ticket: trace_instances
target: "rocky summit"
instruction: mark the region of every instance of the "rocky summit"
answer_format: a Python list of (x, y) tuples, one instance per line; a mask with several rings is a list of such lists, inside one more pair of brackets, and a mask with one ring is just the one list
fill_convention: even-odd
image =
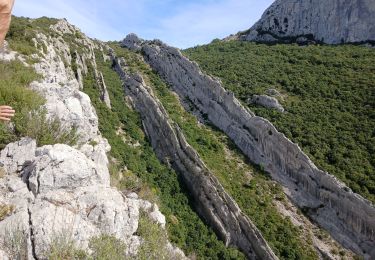
[(371, 42), (375, 42), (375, 2), (372, 0), (332, 0), (328, 1), (324, 0), (276, 0), (264, 13), (260, 20), (248, 31), (240, 36), (242, 40), (262, 42), (294, 42), (305, 43), (310, 41), (321, 42), (329, 44), (352, 43)]

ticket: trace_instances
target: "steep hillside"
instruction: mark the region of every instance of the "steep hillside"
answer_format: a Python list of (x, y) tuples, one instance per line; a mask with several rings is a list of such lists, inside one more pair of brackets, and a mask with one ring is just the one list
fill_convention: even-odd
[(340, 0), (332, 0), (328, 1), (324, 0), (276, 0), (264, 13), (260, 20), (247, 31), (239, 34), (241, 40), (264, 42), (309, 42), (313, 41), (318, 42), (322, 42), (330, 44), (375, 42), (375, 18), (373, 14), (375, 11), (375, 2), (371, 0), (352, 0), (348, 1)]
[[(272, 46), (242, 42), (213, 43), (215, 44), (190, 49), (185, 51), (188, 56), (199, 63), (203, 70), (222, 79), (225, 87), (231, 91), (258, 115), (269, 119), (281, 131), (289, 138), (300, 145), (319, 167), (333, 174), (343, 181), (356, 192), (375, 202), (375, 165), (374, 148), (375, 138), (374, 134), (375, 124), (374, 118), (375, 96), (375, 53), (373, 49), (348, 45), (335, 47), (323, 46), (300, 47), (295, 45), (278, 45)], [(286, 113), (281, 113), (274, 109), (270, 109), (248, 102), (255, 95), (271, 95), (275, 92), (275, 96), (285, 109)]]
[[(318, 169), (300, 149), (300, 148), (278, 132), (271, 123), (264, 119), (256, 116), (250, 111), (245, 109), (233, 95), (223, 89), (219, 81), (208, 76), (201, 72), (197, 65), (188, 60), (175, 48), (168, 46), (157, 40), (153, 41), (144, 41), (133, 35), (128, 35), (121, 44), (133, 51), (142, 53), (144, 59), (178, 95), (185, 108), (197, 116), (201, 123), (213, 124), (229, 136), (248, 158), (271, 174), (273, 178), (283, 185), (289, 197), (312, 218), (326, 229), (345, 246), (361, 254), (373, 254), (373, 244), (372, 231), (374, 227), (373, 219), (374, 209), (370, 203), (350, 191), (345, 185), (326, 173)], [(161, 157), (168, 148), (169, 144), (164, 144), (158, 141), (163, 135), (163, 131), (150, 134), (148, 130), (154, 148)], [(146, 85), (138, 75), (127, 83), (127, 72), (119, 72), (125, 80), (125, 86)], [(228, 230), (227, 234), (229, 241), (236, 241), (237, 236)], [(177, 162), (176, 168), (180, 171), (185, 172)], [(150, 129), (145, 116), (144, 123), (146, 128)], [(356, 224), (359, 219), (364, 224), (360, 227)], [(117, 63), (127, 65), (126, 59)], [(175, 161), (173, 154), (169, 159)], [(192, 145), (195, 142), (187, 138)], [(158, 116), (152, 120), (158, 121)], [(223, 228), (216, 231), (221, 233)], [(174, 114), (175, 109), (169, 112)], [(144, 93), (145, 97), (151, 95)], [(164, 108), (169, 107), (165, 103)], [(139, 91), (138, 95), (143, 92)]]

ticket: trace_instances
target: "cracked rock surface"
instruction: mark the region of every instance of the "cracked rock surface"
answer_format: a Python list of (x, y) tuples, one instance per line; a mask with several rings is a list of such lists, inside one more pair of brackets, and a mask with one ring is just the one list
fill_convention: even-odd
[[(34, 139), (23, 139), (16, 143), (9, 144), (0, 154), (0, 162), (6, 166), (7, 176), (0, 180), (1, 203), (16, 206), (13, 214), (0, 223), (0, 241), (8, 240), (10, 234), (14, 234), (20, 229), (27, 239), (27, 251), (30, 259), (45, 259), (52, 240), (59, 236), (63, 236), (72, 239), (81, 249), (86, 249), (90, 238), (105, 234), (112, 235), (124, 241), (129, 248), (137, 249), (140, 239), (136, 234), (140, 210), (148, 212), (155, 220), (159, 220), (161, 214), (157, 207), (146, 201), (139, 199), (134, 194), (126, 196), (110, 186), (108, 172), (98, 168), (92, 160), (79, 151), (69, 146), (61, 144), (50, 145), (37, 148)], [(20, 151), (27, 151), (22, 160), (18, 156)], [(17, 171), (8, 171), (17, 167)], [(166, 224), (164, 219), (161, 224)], [(135, 254), (135, 251), (127, 253)], [(4, 251), (10, 248), (5, 247)]]

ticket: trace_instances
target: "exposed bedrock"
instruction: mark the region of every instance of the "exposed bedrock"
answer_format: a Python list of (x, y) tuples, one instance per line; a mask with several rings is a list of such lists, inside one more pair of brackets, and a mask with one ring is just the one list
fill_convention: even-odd
[(278, 259), (276, 257), (259, 231), (247, 216), (243, 214), (236, 203), (225, 191), (214, 175), (209, 171), (196, 152), (186, 141), (182, 132), (179, 127), (170, 123), (170, 120), (163, 106), (153, 94), (150, 88), (146, 86), (141, 76), (137, 75), (128, 76), (121, 67), (122, 61), (114, 58), (114, 67), (123, 80), (126, 94), (131, 100), (136, 110), (140, 113), (145, 131), (159, 159), (172, 166), (176, 171), (180, 173), (194, 198), (200, 215), (210, 224), (221, 239), (225, 241), (226, 245), (232, 245), (236, 246), (246, 254), (249, 259)]
[(375, 42), (375, 16), (373, 15), (375, 11), (375, 1), (371, 0), (313, 0), (276, 0), (264, 13), (260, 20), (245, 34), (241, 36), (242, 40), (266, 42), (282, 41), (289, 42), (307, 42), (311, 40), (332, 44), (360, 42)]
[(233, 94), (224, 89), (220, 81), (202, 73), (198, 65), (184, 57), (179, 50), (168, 46), (159, 41), (143, 42), (142, 52), (146, 60), (154, 70), (166, 80), (182, 99), (189, 98), (209, 120), (228, 135), (252, 162), (262, 166), (272, 177), (283, 185), (287, 194), (297, 206), (305, 210), (310, 217), (325, 229), (344, 246), (368, 258), (375, 257), (375, 208), (369, 201), (354, 193), (344, 184), (328, 173), (318, 169), (300, 148), (276, 130), (274, 126), (266, 119), (256, 116), (248, 109), (242, 106)]

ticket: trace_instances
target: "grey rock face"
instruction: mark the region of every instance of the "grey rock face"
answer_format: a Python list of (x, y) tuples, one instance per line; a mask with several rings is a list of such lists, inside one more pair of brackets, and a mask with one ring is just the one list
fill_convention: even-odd
[(266, 95), (252, 95), (254, 96), (247, 101), (250, 103), (251, 103), (263, 106), (267, 108), (270, 108), (275, 109), (281, 112), (283, 112), (285, 111), (283, 107), (275, 97), (271, 97)]
[[(73, 240), (81, 249), (86, 249), (91, 238), (104, 234), (112, 235), (124, 241), (128, 246), (130, 255), (136, 254), (140, 238), (136, 236), (140, 211), (148, 212), (151, 218), (165, 226), (165, 220), (156, 206), (133, 195), (126, 196), (115, 189), (110, 187), (108, 171), (104, 171), (81, 152), (69, 146), (60, 144), (36, 148), (35, 140), (23, 139), (19, 142), (10, 144), (1, 152), (0, 160), (6, 167), (7, 176), (0, 179), (0, 202), (9, 205), (14, 205), (15, 210), (11, 216), (0, 222), (0, 241), (10, 240), (19, 228), (25, 238), (29, 259), (45, 259), (51, 242), (60, 236)], [(11, 172), (20, 165), (28, 165), (18, 172)], [(20, 152), (25, 150), (29, 156), (19, 157)], [(9, 251), (9, 247), (1, 247), (5, 251)]]
[(259, 231), (247, 216), (243, 214), (237, 204), (226, 192), (214, 175), (210, 172), (194, 149), (187, 143), (183, 134), (179, 127), (171, 124), (167, 113), (161, 103), (153, 94), (150, 88), (148, 88), (140, 75), (136, 75), (130, 76), (126, 74), (116, 58), (114, 58), (115, 67), (124, 82), (126, 94), (130, 97), (135, 108), (142, 116), (142, 121), (145, 131), (151, 142), (152, 146), (160, 160), (172, 165), (182, 176), (187, 186), (195, 199), (200, 215), (204, 217), (227, 245), (234, 245), (241, 249), (250, 259), (277, 259)]
[(133, 34), (128, 34), (124, 40), (122, 41), (121, 46), (124, 47), (128, 48), (128, 49), (137, 51), (141, 50), (141, 46), (143, 42), (137, 35), (132, 33)]
[(372, 0), (308, 0), (276, 0), (265, 12), (260, 20), (252, 27), (248, 33), (242, 36), (243, 40), (264, 42), (285, 41), (287, 42), (296, 41), (300, 36), (305, 37), (304, 42), (314, 40), (330, 44), (349, 43), (358, 42), (375, 41), (375, 2)]
[(347, 187), (333, 176), (317, 168), (301, 149), (280, 133), (276, 129), (268, 120), (256, 116), (246, 108), (242, 106), (232, 93), (228, 92), (222, 87), (221, 82), (202, 73), (197, 64), (188, 60), (176, 49), (156, 41), (143, 43), (142, 51), (147, 62), (166, 80), (182, 99), (189, 98), (202, 113), (206, 115), (211, 122), (228, 135), (252, 162), (263, 166), (266, 171), (270, 173), (272, 177), (285, 187), (287, 194), (296, 205), (307, 211), (309, 216), (322, 227), (329, 231), (334, 238), (344, 246), (366, 257), (375, 257), (375, 208), (369, 201), (354, 193)]
[(105, 103), (108, 108), (111, 109), (111, 104), (110, 99), (105, 81), (102, 73), (100, 72), (98, 76), (98, 81), (100, 89), (100, 96), (101, 100)]

